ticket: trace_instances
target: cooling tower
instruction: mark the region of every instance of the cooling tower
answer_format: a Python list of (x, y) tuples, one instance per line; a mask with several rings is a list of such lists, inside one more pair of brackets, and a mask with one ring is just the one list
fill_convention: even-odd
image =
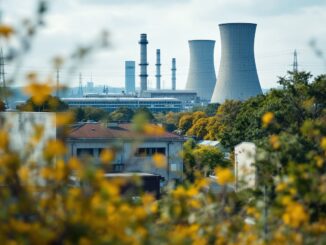
[(139, 42), (140, 46), (140, 65), (139, 63), (140, 69), (140, 93), (141, 93), (146, 90), (147, 90), (147, 76), (148, 78), (147, 69), (148, 64), (147, 61), (147, 45), (148, 43), (147, 38), (147, 34), (141, 34), (141, 38)]
[(186, 85), (186, 89), (191, 90), (195, 90), (198, 96), (203, 100), (210, 101), (214, 88), (216, 81), (216, 77), (214, 63), (214, 52), (215, 40), (189, 40), (190, 56), (190, 63), (187, 82)]
[(221, 40), (221, 62), (218, 77), (212, 98), (210, 103), (223, 103), (226, 99), (239, 100), (245, 100), (248, 98), (262, 93), (257, 73), (254, 55), (254, 41), (256, 28), (256, 24), (244, 23), (227, 23), (227, 24), (219, 24)]

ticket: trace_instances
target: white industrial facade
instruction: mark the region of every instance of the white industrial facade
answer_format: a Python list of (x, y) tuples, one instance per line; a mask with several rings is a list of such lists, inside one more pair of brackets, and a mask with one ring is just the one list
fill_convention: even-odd
[(122, 107), (133, 109), (143, 108), (144, 107), (149, 109), (150, 111), (155, 113), (160, 112), (180, 112), (182, 109), (182, 103), (180, 100), (173, 98), (140, 98), (120, 97), (115, 98), (62, 98), (61, 100), (67, 104), (70, 108), (78, 107), (93, 107), (105, 110), (110, 112)]
[(125, 61), (125, 87), (126, 93), (135, 93), (135, 61)]
[(214, 62), (214, 54), (215, 40), (189, 40), (190, 57), (190, 62), (187, 82), (186, 85), (186, 89), (191, 90), (196, 90), (197, 94), (200, 99), (210, 102), (216, 81), (216, 76)]
[(221, 41), (221, 59), (218, 77), (211, 101), (213, 103), (222, 103), (226, 100), (244, 100), (262, 93), (259, 81), (255, 62), (254, 51), (254, 43), (256, 28), (256, 24), (246, 23), (226, 23), (226, 24), (219, 24)]

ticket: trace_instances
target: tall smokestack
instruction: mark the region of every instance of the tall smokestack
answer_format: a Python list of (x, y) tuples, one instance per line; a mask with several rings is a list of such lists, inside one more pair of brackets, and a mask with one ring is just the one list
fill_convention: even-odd
[(159, 90), (161, 89), (161, 56), (160, 49), (157, 49), (156, 52), (156, 89)]
[(147, 45), (148, 43), (146, 34), (141, 34), (141, 37), (139, 42), (140, 46), (140, 65), (139, 63), (140, 69), (140, 93), (141, 93), (146, 90), (147, 90), (147, 76), (148, 78), (147, 69), (148, 64), (147, 61)]
[(171, 68), (172, 74), (172, 90), (176, 90), (176, 58), (172, 58), (172, 70)]
[(220, 67), (218, 77), (211, 102), (214, 103), (222, 103), (226, 100), (244, 100), (262, 93), (256, 68), (254, 53), (254, 43), (256, 27), (256, 24), (246, 23), (226, 23), (226, 24), (219, 24), (221, 40), (221, 51), (222, 49)]

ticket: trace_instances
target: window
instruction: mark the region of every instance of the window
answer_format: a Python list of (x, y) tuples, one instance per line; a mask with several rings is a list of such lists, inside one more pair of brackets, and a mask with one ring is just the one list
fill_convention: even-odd
[(93, 156), (94, 154), (94, 149), (92, 148), (78, 148), (77, 151), (77, 157), (88, 156)]
[(158, 147), (154, 148), (138, 148), (135, 153), (136, 156), (151, 156), (157, 153), (159, 154), (163, 154), (164, 156), (166, 153), (166, 148), (162, 147)]

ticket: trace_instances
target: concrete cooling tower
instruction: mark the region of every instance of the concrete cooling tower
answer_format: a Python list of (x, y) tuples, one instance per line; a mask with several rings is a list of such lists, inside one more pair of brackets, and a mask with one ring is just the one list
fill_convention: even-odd
[(262, 93), (256, 68), (254, 53), (254, 41), (256, 28), (256, 24), (244, 23), (226, 23), (226, 24), (219, 24), (221, 40), (221, 60), (220, 67), (216, 84), (212, 98), (210, 103), (223, 103), (226, 99), (239, 100), (244, 100)]
[(215, 85), (216, 81), (216, 76), (214, 64), (214, 52), (215, 40), (189, 40), (190, 56), (190, 63), (187, 82), (186, 87), (187, 90), (195, 90), (198, 96), (203, 100), (210, 101)]

